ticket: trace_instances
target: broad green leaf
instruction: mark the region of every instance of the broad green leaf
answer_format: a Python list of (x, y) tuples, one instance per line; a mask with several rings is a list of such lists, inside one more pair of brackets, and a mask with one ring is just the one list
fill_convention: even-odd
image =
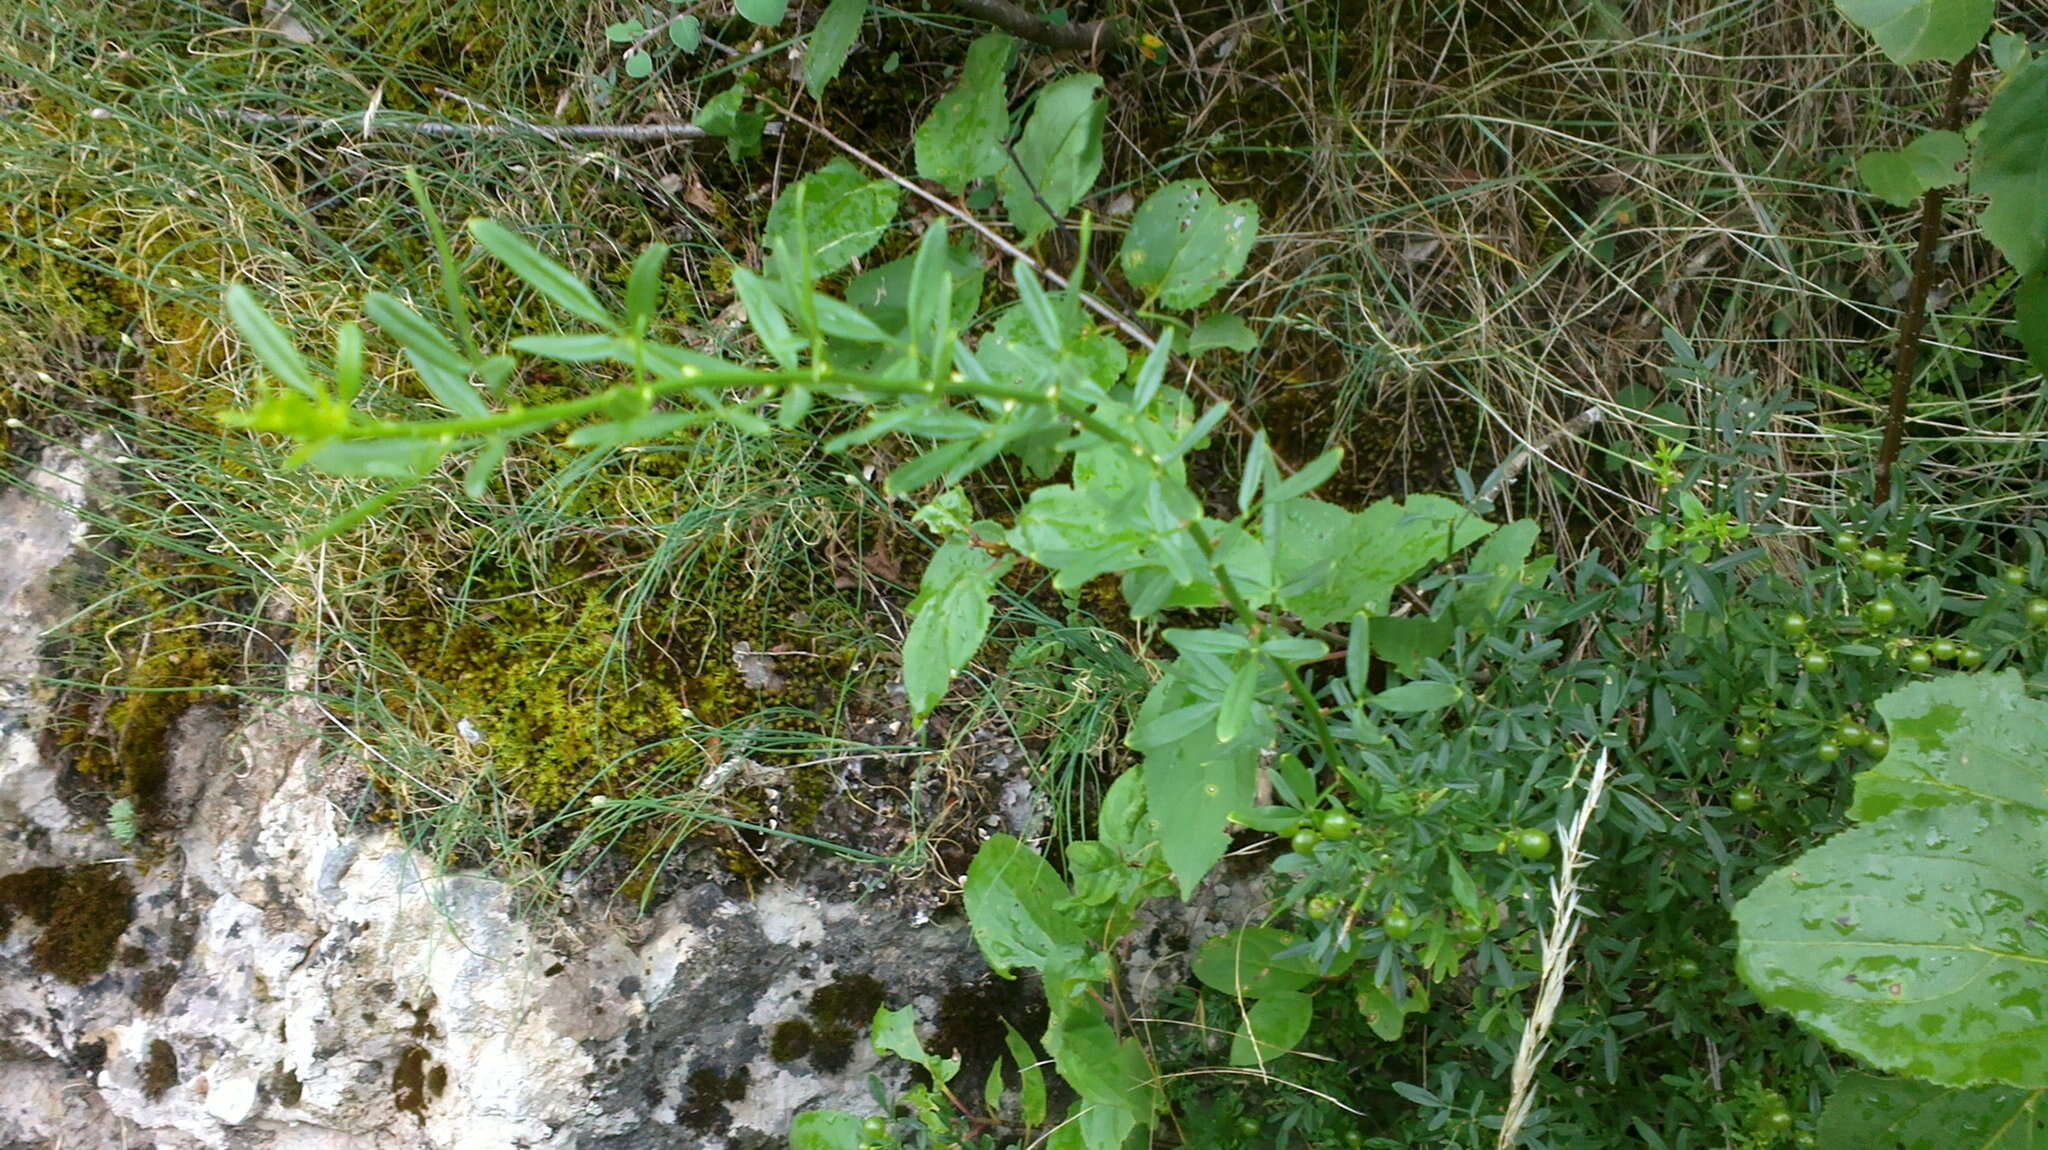
[(1882, 51), (1897, 64), (1906, 65), (1933, 59), (1952, 64), (1976, 47), (1989, 28), (1996, 0), (1836, 0), (1836, 6), (1843, 16), (1873, 36)]
[(1422, 713), (1442, 710), (1457, 703), (1463, 696), (1462, 689), (1455, 684), (1433, 681), (1415, 681), (1374, 694), (1370, 701), (1381, 708), (1396, 713)]
[(855, 43), (868, 8), (868, 0), (832, 0), (813, 28), (804, 65), (804, 85), (813, 99), (821, 98), (823, 90), (842, 69)]
[(1026, 1125), (1037, 1125), (1043, 1122), (1046, 1114), (1047, 1102), (1045, 1076), (1034, 1053), (1022, 1035), (1005, 1019), (1005, 1040), (1008, 1051), (1019, 1070), (1020, 1115)]
[(933, 556), (923, 576), (918, 593), (909, 606), (912, 622), (903, 650), (903, 679), (915, 722), (921, 722), (943, 698), (953, 676), (971, 660), (986, 635), (992, 612), (989, 598), (997, 582), (1013, 561), (1010, 556), (995, 557), (965, 540), (955, 538), (945, 543)]
[(960, 194), (970, 182), (995, 174), (1006, 161), (1003, 145), (1009, 131), (1005, 79), (1014, 41), (1003, 33), (988, 33), (970, 45), (958, 85), (944, 95), (914, 134), (914, 156), (917, 175), (940, 184), (952, 194)]
[(1240, 316), (1227, 312), (1207, 315), (1196, 324), (1189, 338), (1189, 354), (1194, 355), (1210, 349), (1220, 348), (1248, 354), (1257, 348), (1258, 337)]
[(1971, 192), (1990, 198), (1980, 217), (1984, 234), (2024, 277), (2048, 271), (2048, 196), (2048, 56), (2040, 56), (2016, 73), (2000, 88), (1982, 117), (1971, 164)]
[(916, 1032), (917, 1010), (909, 1006), (894, 1010), (879, 1005), (871, 1024), (871, 1044), (878, 1054), (892, 1054), (924, 1067), (931, 1073), (935, 1082), (948, 1083), (956, 1076), (960, 1067), (960, 1059), (935, 1056), (926, 1052)]
[(735, 8), (740, 15), (754, 24), (765, 27), (771, 27), (781, 22), (787, 14), (788, 0), (734, 0)]
[(1285, 1055), (1306, 1035), (1310, 1025), (1313, 999), (1297, 990), (1267, 995), (1250, 1004), (1232, 1040), (1229, 1057), (1232, 1066), (1261, 1066)]
[(1144, 566), (1146, 548), (1154, 541), (1151, 533), (1127, 522), (1119, 522), (1096, 494), (1060, 483), (1035, 489), (1005, 539), (1011, 547), (1054, 572), (1054, 586), (1061, 591), (1072, 590), (1102, 574)]
[(231, 321), (256, 357), (275, 378), (308, 398), (318, 398), (320, 393), (303, 358), (286, 333), (273, 319), (245, 286), (236, 283), (226, 290), (226, 307)]
[(1852, 816), (1865, 824), (1835, 836), (1769, 876), (1737, 905), (1738, 971), (1763, 1001), (1880, 1069), (1959, 1087), (1992, 1083), (2048, 1088), (2048, 936), (2039, 917), (2048, 889), (2048, 705), (2025, 698), (2017, 672), (1992, 676), (1951, 676), (1897, 690), (1877, 702), (1893, 744), (1879, 766), (1858, 776)]
[[(1163, 857), (1186, 899), (1228, 848), (1227, 821), (1231, 812), (1254, 806), (1255, 777), (1261, 751), (1271, 742), (1273, 722), (1270, 707), (1256, 704), (1235, 742), (1219, 742), (1213, 719), (1195, 724), (1180, 738), (1144, 749), (1147, 827), (1159, 840)], [(1148, 693), (1134, 725), (1135, 733), (1160, 716), (1206, 702), (1182, 679), (1170, 671)]]
[(608, 40), (615, 43), (630, 43), (646, 31), (645, 26), (636, 18), (607, 25), (605, 33)]
[(994, 973), (1010, 979), (1016, 966), (1039, 967), (1077, 955), (1084, 940), (1078, 927), (1058, 905), (1072, 893), (1050, 865), (1016, 837), (998, 833), (982, 844), (968, 870), (963, 896), (972, 934)]
[(467, 225), (472, 237), (511, 271), (565, 311), (609, 330), (616, 330), (618, 325), (583, 281), (504, 227), (488, 219), (473, 219)]
[(855, 1114), (834, 1110), (816, 1110), (797, 1115), (790, 1124), (790, 1150), (856, 1150), (865, 1141), (862, 1131), (863, 1119)]
[[(844, 299), (888, 332), (900, 332), (910, 327), (910, 296), (916, 256), (907, 256), (859, 273), (847, 286)], [(937, 259), (943, 272), (952, 276), (950, 319), (954, 328), (965, 328), (977, 312), (984, 278), (983, 268), (971, 248), (942, 240)]]
[(625, 70), (629, 77), (642, 79), (652, 75), (654, 68), (654, 61), (651, 55), (643, 49), (637, 49), (627, 53), (623, 59)]
[(1931, 188), (1954, 186), (1964, 179), (1959, 167), (1968, 157), (1968, 145), (1960, 134), (1942, 129), (1923, 133), (1901, 150), (1879, 150), (1863, 154), (1858, 161), (1858, 171), (1866, 187), (1885, 201), (1897, 207), (1908, 207)]
[(1033, 111), (1012, 150), (1016, 162), (1005, 163), (997, 173), (1007, 215), (1027, 243), (1037, 238), (1090, 192), (1100, 171), (1106, 103), (1101, 94), (1102, 78), (1091, 74), (1073, 74), (1045, 86), (1036, 94)]
[(1044, 1150), (1126, 1150), (1132, 1132), (1138, 1125), (1138, 1117), (1122, 1107), (1077, 1100), (1070, 1105), (1066, 1120), (1049, 1132), (1043, 1143)]
[(2036, 370), (2048, 374), (2048, 271), (2036, 273), (2021, 282), (2016, 290), (2014, 305), (2014, 319), (2017, 336)]
[(675, 47), (684, 52), (694, 52), (701, 42), (701, 20), (693, 15), (681, 15), (668, 24), (668, 35), (671, 42)]
[(1990, 52), (1994, 65), (2001, 72), (2010, 75), (2029, 61), (2032, 57), (2031, 49), (2026, 37), (2014, 33), (1995, 32), (1990, 39)]
[(751, 93), (744, 85), (736, 83), (703, 103), (691, 123), (710, 135), (726, 139), (729, 158), (736, 162), (760, 154), (766, 121), (766, 115), (750, 105)]
[(1935, 808), (1979, 799), (2025, 807), (2048, 816), (2048, 705), (2028, 698), (2017, 672), (1988, 675), (1951, 675), (1912, 684), (1881, 697), (1875, 705), (1891, 741), (1891, 751), (1871, 769), (1856, 775), (1851, 817), (1866, 824), (1902, 808)]
[[(808, 244), (809, 271), (815, 277), (828, 276), (868, 252), (886, 231), (897, 212), (901, 192), (893, 182), (883, 179), (868, 180), (845, 158), (837, 158), (784, 190), (770, 210), (765, 230), (768, 246), (790, 275), (794, 273), (797, 263), (799, 236)], [(801, 204), (802, 220), (796, 219)]]
[(1211, 938), (1201, 945), (1192, 963), (1193, 974), (1212, 989), (1241, 998), (1256, 998), (1299, 991), (1314, 982), (1318, 974), (1315, 960), (1307, 954), (1278, 957), (1282, 952), (1298, 946), (1302, 940), (1292, 933), (1272, 927), (1255, 926), (1236, 930)]
[(1417, 674), (1426, 660), (1440, 656), (1451, 647), (1457, 637), (1457, 624), (1450, 618), (1409, 617), (1376, 617), (1372, 622), (1370, 638), (1372, 652), (1405, 675)]
[(1128, 1111), (1142, 1119), (1150, 1116), (1153, 1106), (1152, 1070), (1142, 1047), (1133, 1039), (1117, 1037), (1094, 1002), (1087, 999), (1065, 1009), (1056, 1009), (1043, 1041), (1061, 1076), (1084, 1101)]
[(1168, 308), (1191, 309), (1207, 301), (1242, 271), (1258, 229), (1258, 206), (1248, 199), (1223, 204), (1204, 180), (1194, 179), (1172, 182), (1152, 194), (1135, 213), (1121, 250), (1120, 262), (1126, 278)]
[(1487, 535), (1494, 528), (1450, 499), (1427, 495), (1411, 497), (1405, 504), (1384, 499), (1353, 515), (1306, 498), (1282, 505), (1275, 575), (1283, 605), (1298, 615), (1306, 626), (1321, 626), (1341, 620), (1362, 609), (1379, 616), (1387, 612), (1393, 590), (1412, 576)]
[(1398, 1003), (1390, 991), (1369, 980), (1355, 995), (1355, 1005), (1363, 1018), (1378, 1037), (1389, 1042), (1399, 1040), (1409, 1016), (1427, 1012), (1430, 1003), (1426, 984), (1411, 974), (1407, 978), (1406, 993)]
[(2043, 1106), (2042, 1091), (2000, 1087), (1957, 1090), (1908, 1079), (1883, 1078), (1862, 1072), (1846, 1073), (1825, 1105), (1819, 1124), (1819, 1145), (1826, 1150), (2031, 1150), (2048, 1146), (2048, 1106)]

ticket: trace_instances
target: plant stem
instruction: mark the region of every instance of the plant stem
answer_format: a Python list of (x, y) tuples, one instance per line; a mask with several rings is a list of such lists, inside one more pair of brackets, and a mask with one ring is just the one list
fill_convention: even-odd
[[(1926, 313), (1926, 305), (1933, 278), (1932, 252), (1940, 233), (1947, 189), (1938, 186), (1923, 193), (1917, 241), (1911, 264), (1911, 278), (1896, 347), (1894, 373), (1883, 438), (1877, 461), (1873, 503), (1883, 503), (1890, 493), (1892, 468), (1901, 448), (1910, 382), (1917, 368)], [(1952, 132), (1961, 129), (1962, 103), (1968, 92), (1973, 72), (1974, 50), (1955, 63), (1949, 83), (1942, 127)]]

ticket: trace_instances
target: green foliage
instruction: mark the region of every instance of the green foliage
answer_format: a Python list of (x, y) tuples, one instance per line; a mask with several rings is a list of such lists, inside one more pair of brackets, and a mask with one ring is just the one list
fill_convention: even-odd
[(1930, 188), (1952, 186), (1960, 182), (1964, 176), (1956, 169), (1967, 159), (1968, 147), (1961, 134), (1936, 129), (1923, 133), (1903, 149), (1896, 151), (1879, 150), (1866, 153), (1858, 159), (1858, 170), (1867, 188), (1896, 207), (1908, 207)]
[(998, 169), (997, 180), (1009, 218), (1027, 243), (1037, 238), (1091, 191), (1102, 167), (1102, 137), (1106, 111), (1100, 76), (1077, 73), (1042, 87), (1034, 98), (1033, 111), (1009, 154), (1013, 158)]
[(1194, 309), (1211, 298), (1243, 269), (1258, 228), (1258, 206), (1247, 199), (1223, 203), (1204, 180), (1190, 179), (1169, 184), (1152, 194), (1135, 214), (1121, 250), (1120, 264), (1127, 278), (1167, 308)]
[(2024, 277), (2048, 273), (2048, 221), (2040, 209), (2042, 189), (2048, 186), (2048, 57), (2038, 56), (2009, 76), (1993, 98), (1980, 123), (1970, 173), (1971, 192), (1989, 198), (1981, 216), (1985, 234)]
[(1836, 6), (1846, 18), (1872, 35), (1886, 55), (1901, 66), (1935, 59), (1952, 64), (1977, 46), (1990, 26), (1996, 0), (1836, 0)]
[(1009, 127), (1004, 79), (1013, 53), (1013, 40), (1002, 33), (989, 33), (970, 45), (958, 84), (941, 98), (931, 113), (917, 129), (914, 137), (916, 173), (958, 195), (971, 182), (994, 174), (1005, 161), (1003, 146)]
[(1998, 1087), (1954, 1090), (1908, 1079), (1890, 1079), (1859, 1072), (1846, 1075), (1829, 1100), (1820, 1120), (1819, 1141), (1828, 1150), (1863, 1150), (1880, 1146), (1891, 1150), (2032, 1150), (2048, 1141), (2048, 1114), (2041, 1109), (2043, 1091)]
[(2040, 764), (2048, 754), (2048, 705), (2026, 699), (2017, 673), (1953, 677), (1908, 686), (1877, 701), (1891, 737), (1889, 754), (1859, 777), (1851, 816), (1862, 824), (1807, 852), (1752, 891), (1737, 907), (1741, 971), (1760, 998), (1878, 1067), (1958, 1088), (1991, 1082), (2033, 1088), (2048, 1087), (2048, 986), (2038, 908), (2048, 900), (2048, 774)]
[(857, 40), (860, 28), (868, 10), (868, 0), (831, 0), (812, 31), (804, 66), (804, 86), (813, 99), (822, 99), (825, 89), (840, 72)]
[(945, 543), (929, 562), (916, 596), (907, 608), (914, 619), (904, 644), (904, 684), (911, 704), (914, 722), (920, 722), (942, 701), (951, 680), (980, 649), (993, 614), (989, 599), (999, 578), (1014, 562), (1009, 556), (991, 556), (970, 542), (955, 538)]

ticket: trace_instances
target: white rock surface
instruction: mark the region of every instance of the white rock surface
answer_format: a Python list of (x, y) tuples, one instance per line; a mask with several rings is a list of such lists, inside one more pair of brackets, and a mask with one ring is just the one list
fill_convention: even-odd
[[(325, 717), (299, 694), (272, 705), (191, 708), (176, 725), (169, 788), (181, 825), (128, 851), (65, 807), (57, 772), (37, 755), (36, 651), (40, 630), (62, 615), (49, 581), (85, 530), (73, 510), (91, 485), (83, 453), (51, 452), (33, 488), (0, 493), (0, 668), (0, 874), (42, 865), (122, 867), (137, 892), (116, 965), (79, 987), (32, 969), (33, 923), (17, 922), (0, 951), (0, 1147), (371, 1150), (780, 1145), (791, 1114), (822, 1102), (867, 1110), (865, 1076), (881, 1068), (862, 1040), (837, 1072), (769, 1060), (765, 1032), (804, 1011), (816, 989), (847, 973), (873, 974), (898, 1002), (977, 977), (982, 967), (960, 926), (917, 926), (893, 908), (826, 901), (799, 886), (772, 886), (750, 902), (708, 885), (686, 892), (638, 923), (593, 912), (526, 914), (516, 890), (482, 875), (440, 875), (387, 831), (354, 829), (334, 798), (362, 781), (354, 765), (322, 737)], [(746, 1085), (730, 1099), (698, 1098), (705, 1080)], [(309, 666), (286, 668), (291, 686), (307, 686)]]

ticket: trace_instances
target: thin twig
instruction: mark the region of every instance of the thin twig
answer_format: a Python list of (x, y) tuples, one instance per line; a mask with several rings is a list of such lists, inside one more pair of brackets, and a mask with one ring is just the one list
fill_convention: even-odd
[(1066, 51), (1093, 52), (1111, 39), (1110, 21), (1100, 20), (1075, 24), (1055, 24), (1007, 0), (951, 0), (951, 6), (971, 16), (994, 24), (1013, 35), (1047, 47)]
[[(1932, 253), (1940, 234), (1947, 188), (1938, 186), (1929, 188), (1922, 197), (1918, 237), (1911, 264), (1911, 277), (1905, 311), (1898, 333), (1893, 380), (1884, 431), (1877, 462), (1873, 503), (1882, 503), (1889, 497), (1891, 472), (1901, 447), (1910, 383), (1917, 367), (1933, 274)], [(1956, 62), (1951, 74), (1942, 125), (1951, 132), (1962, 128), (1963, 104), (1972, 80), (1974, 49)]]
[[(248, 124), (286, 127), (313, 134), (374, 134), (380, 131), (415, 134), (439, 138), (473, 138), (535, 136), (557, 142), (598, 140), (652, 143), (701, 140), (709, 137), (705, 130), (690, 123), (545, 125), (516, 119), (511, 123), (461, 123), (445, 120), (376, 118), (372, 116), (328, 117), (264, 112), (250, 109), (214, 109), (211, 115)], [(769, 123), (763, 134), (780, 134), (781, 124)]]
[(1536, 999), (1526, 1023), (1511, 1074), (1511, 1093), (1497, 1142), (1497, 1150), (1512, 1150), (1536, 1100), (1532, 1086), (1562, 996), (1565, 976), (1571, 966), (1571, 950), (1581, 926), (1579, 871), (1591, 859), (1582, 852), (1584, 836), (1601, 802), (1610, 771), (1608, 751), (1602, 748), (1582, 802), (1563, 838), (1559, 872), (1551, 884), (1552, 922), (1542, 941), (1541, 964)]

